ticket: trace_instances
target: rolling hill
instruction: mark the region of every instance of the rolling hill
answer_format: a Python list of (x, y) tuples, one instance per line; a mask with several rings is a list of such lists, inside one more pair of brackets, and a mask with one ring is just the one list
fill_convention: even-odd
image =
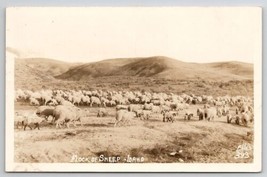
[(232, 62), (210, 63), (206, 64), (194, 63), (189, 63), (161, 56), (154, 56), (156, 57), (140, 58), (118, 59), (105, 60), (97, 62), (84, 64), (71, 68), (66, 72), (55, 77), (55, 78), (65, 80), (80, 81), (84, 81), (91, 78), (118, 76), (141, 77), (161, 78), (173, 80), (193, 80), (197, 79), (206, 80), (221, 80), (225, 81), (232, 80), (238, 80), (253, 79), (253, 65), (245, 63), (237, 62)]
[[(21, 51), (11, 47), (7, 47), (6, 50), (6, 58), (7, 60), (12, 59), (14, 59), (16, 73), (15, 71), (16, 78), (25, 79), (36, 76), (36, 78), (41, 79), (52, 79), (57, 75), (61, 74), (69, 70), (71, 67), (79, 65), (79, 63), (71, 63), (45, 58), (22, 58), (21, 55)], [(40, 76), (39, 78), (37, 77)]]
[(30, 84), (40, 85), (44, 85), (42, 83), (57, 82), (57, 80), (54, 76), (61, 74), (67, 71), (74, 66), (78, 65), (77, 64), (69, 63), (50, 59), (42, 58), (25, 58), (27, 59), (16, 58), (15, 61), (15, 68), (14, 66), (15, 72), (14, 71), (15, 79), (15, 85), (19, 87), (20, 86), (25, 86), (25, 87)]
[(28, 58), (22, 59), (17, 56), (11, 55), (6, 58), (12, 57), (15, 58), (15, 88), (40, 90), (41, 88), (56, 89), (72, 89), (77, 90), (84, 89), (129, 90), (146, 90), (156, 92), (179, 93), (187, 93), (215, 95), (253, 95), (253, 64), (237, 62), (199, 63), (189, 63), (161, 56), (142, 58), (124, 58), (103, 60), (98, 62), (84, 63), (70, 63), (41, 58)]
[(78, 63), (70, 63), (56, 60), (52, 59), (44, 58), (19, 58), (21, 59), (17, 59), (16, 62), (25, 64), (26, 66), (34, 69), (46, 74), (46, 75), (54, 77), (53, 76), (59, 75), (66, 72), (73, 67), (79, 65)]
[(222, 72), (226, 72), (234, 75), (238, 75), (247, 78), (252, 79), (253, 77), (254, 72), (253, 71), (253, 64), (246, 63), (242, 62), (230, 61), (232, 62), (219, 62), (207, 64), (207, 66), (211, 67)]

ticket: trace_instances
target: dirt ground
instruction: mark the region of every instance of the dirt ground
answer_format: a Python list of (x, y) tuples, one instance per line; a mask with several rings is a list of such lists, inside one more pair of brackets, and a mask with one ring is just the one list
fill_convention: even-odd
[[(225, 117), (218, 118), (211, 122), (205, 121), (199, 121), (196, 115), (196, 109), (202, 105), (191, 105), (188, 111), (192, 111), (194, 115), (193, 119), (189, 121), (184, 121), (184, 115), (185, 111), (180, 111), (174, 123), (166, 122), (162, 122), (162, 114), (153, 114), (151, 118), (146, 121), (135, 118), (127, 125), (122, 124), (118, 127), (114, 127), (115, 117), (115, 108), (108, 108), (108, 116), (104, 117), (96, 117), (98, 108), (90, 108), (90, 116), (83, 118), (85, 125), (68, 128), (56, 129), (54, 125), (42, 123), (39, 131), (38, 129), (30, 130), (29, 128), (25, 131), (15, 128), (15, 162), (41, 162), (45, 163), (68, 162), (116, 162), (120, 163), (135, 162), (141, 162), (146, 163), (153, 162), (170, 163), (174, 162), (187, 163), (251, 163), (253, 160), (253, 148), (248, 150), (248, 157), (236, 158), (238, 146), (246, 144), (253, 145), (253, 138), (247, 136), (247, 132), (253, 131), (253, 124), (246, 127), (234, 124), (228, 124)], [(35, 107), (25, 106), (17, 106), (15, 111), (34, 111)], [(110, 157), (110, 159), (102, 157)]]

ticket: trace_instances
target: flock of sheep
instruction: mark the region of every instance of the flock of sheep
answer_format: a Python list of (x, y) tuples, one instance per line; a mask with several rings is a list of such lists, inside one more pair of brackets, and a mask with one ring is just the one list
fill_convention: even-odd
[[(27, 111), (15, 112), (15, 123), (17, 127), (22, 126), (24, 130), (28, 127), (31, 129), (34, 128), (40, 128), (40, 123), (46, 121), (55, 124), (56, 128), (68, 127), (71, 125), (75, 126), (79, 124), (83, 125), (83, 117), (90, 117), (90, 107), (97, 107), (98, 110), (96, 116), (99, 117), (103, 117), (108, 115), (107, 107), (116, 108), (116, 113), (114, 126), (121, 124), (125, 124), (135, 118), (139, 118), (141, 120), (149, 120), (152, 115), (162, 116), (162, 122), (174, 122), (180, 112), (184, 111), (183, 118), (188, 121), (192, 119), (196, 113), (199, 120), (206, 120), (211, 121), (222, 116), (226, 117), (226, 122), (247, 126), (249, 122), (253, 122), (254, 117), (253, 108), (253, 98), (241, 96), (229, 96), (215, 97), (204, 95), (200, 96), (184, 94), (179, 95), (171, 93), (170, 94), (162, 93), (155, 93), (135, 91), (106, 91), (98, 90), (90, 91), (82, 90), (78, 91), (72, 90), (65, 91), (61, 90), (50, 90), (32, 91), (18, 89), (20, 90), (16, 90), (15, 99), (16, 102), (26, 102), (33, 106), (37, 107), (36, 111), (32, 112)], [(190, 111), (190, 105), (198, 105), (197, 111)], [(85, 109), (81, 109), (80, 106), (89, 107)]]

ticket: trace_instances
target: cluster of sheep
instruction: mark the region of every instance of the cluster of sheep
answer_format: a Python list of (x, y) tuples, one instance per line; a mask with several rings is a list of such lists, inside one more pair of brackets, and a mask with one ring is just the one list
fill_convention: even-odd
[(163, 119), (163, 122), (173, 122), (175, 121), (175, 117), (178, 115), (178, 111), (184, 109), (182, 108), (178, 109), (169, 107), (166, 109), (167, 107), (165, 106), (157, 106), (150, 103), (151, 104), (138, 105), (140, 104), (121, 105), (117, 105), (116, 108), (116, 121), (114, 125), (115, 126), (120, 122), (125, 123), (130, 122), (131, 119), (135, 118), (135, 117), (140, 119), (141, 120), (149, 120), (152, 116), (153, 115), (159, 117), (157, 116), (162, 115)]
[[(135, 91), (103, 91), (99, 90), (91, 91), (80, 90), (82, 91), (43, 90), (35, 92), (26, 90), (16, 90), (16, 101), (30, 101), (30, 104), (37, 105), (44, 104), (37, 109), (35, 116), (43, 117), (46, 121), (50, 117), (51, 121), (55, 123), (57, 128), (61, 128), (65, 124), (68, 128), (70, 124), (76, 125), (77, 123), (82, 124), (81, 117), (89, 115), (89, 111), (82, 110), (77, 106), (99, 106), (97, 117), (103, 117), (108, 115), (107, 107), (116, 107), (115, 127), (119, 122), (128, 122), (135, 117), (140, 118), (140, 120), (149, 120), (152, 115), (158, 116), (162, 114), (163, 122), (174, 122), (176, 117), (178, 116), (179, 111), (186, 110), (189, 108), (190, 104), (201, 104), (205, 107), (197, 109), (197, 115), (201, 121), (202, 119), (212, 120), (216, 117), (226, 116), (228, 123), (233, 122), (245, 124), (245, 120), (252, 117), (249, 113), (253, 114), (253, 98), (238, 96), (233, 97), (227, 96), (213, 98), (212, 96), (201, 96), (182, 94), (183, 95), (160, 93), (155, 93)], [(191, 120), (194, 116), (194, 112), (186, 111), (184, 118), (186, 120)], [(230, 114), (229, 107), (237, 107), (235, 115)], [(22, 123), (26, 124), (25, 119)], [(29, 115), (23, 115), (24, 118)]]
[(231, 115), (227, 115), (227, 123), (231, 123), (233, 122), (239, 125), (242, 125), (247, 126), (248, 124), (253, 122), (254, 120), (254, 114), (253, 107), (250, 105), (249, 105), (243, 104), (245, 105), (241, 105), (241, 106), (236, 108), (236, 114)]
[(203, 95), (201, 96), (197, 96), (193, 94), (183, 94), (179, 95), (171, 93), (170, 94), (164, 93), (157, 93), (134, 91), (108, 91), (96, 90), (92, 91), (82, 90), (77, 91), (73, 90), (64, 91), (62, 90), (48, 90), (34, 91), (17, 89), (15, 95), (15, 101), (21, 101), (28, 102), (32, 105), (37, 106), (44, 105), (48, 105), (53, 106), (60, 105), (62, 101), (68, 101), (77, 106), (89, 106), (114, 107), (118, 105), (141, 104), (150, 103), (157, 106), (180, 107), (185, 106), (185, 104), (208, 104), (216, 106), (220, 106), (228, 104), (232, 106), (235, 105), (238, 100), (251, 100), (251, 98), (242, 96), (237, 96), (233, 97), (227, 96), (213, 98), (212, 96)]
[[(219, 105), (209, 104), (204, 104), (203, 108), (197, 108), (196, 113), (199, 120), (206, 120), (210, 121), (223, 116), (227, 118), (227, 123), (235, 122), (240, 125), (244, 125), (247, 126), (248, 122), (253, 122), (254, 117), (253, 106), (253, 101), (250, 99), (242, 99), (240, 98), (231, 104), (226, 102), (222, 102), (224, 103)], [(148, 120), (152, 114), (157, 115), (161, 114), (163, 118), (163, 122), (174, 122), (180, 111), (185, 110), (184, 120), (191, 120), (194, 116), (194, 111), (190, 110), (187, 110), (189, 107), (188, 103), (184, 106), (172, 104), (170, 106), (164, 105), (157, 106), (152, 104), (153, 103), (147, 104), (147, 103), (143, 105), (134, 105), (132, 104), (128, 106), (126, 105), (119, 105), (115, 108), (118, 110), (129, 110), (123, 113), (125, 115), (129, 113), (135, 113), (133, 114), (129, 114), (128, 117), (138, 117), (142, 120)], [(234, 110), (236, 111), (233, 115), (231, 110)], [(121, 118), (116, 118), (117, 121)]]
[(35, 114), (35, 112), (15, 112), (15, 125), (18, 130), (20, 127), (21, 126), (25, 131), (28, 126), (31, 130), (34, 129), (38, 128), (39, 131), (40, 127), (40, 123), (44, 121), (45, 120)]
[(230, 108), (228, 105), (224, 105), (217, 107), (211, 107), (208, 105), (204, 105), (204, 108), (198, 108), (197, 111), (197, 115), (199, 118), (199, 120), (209, 120), (207, 121), (213, 120), (216, 118), (221, 118), (219, 117), (225, 116), (227, 121), (227, 123), (235, 123), (239, 125), (242, 125), (247, 126), (250, 121), (251, 124), (254, 120), (254, 114), (253, 107), (250, 102), (244, 102), (240, 100), (232, 107), (233, 108), (235, 108), (235, 113), (231, 113)]
[(35, 125), (34, 129), (35, 128), (41, 129), (40, 128), (40, 123), (46, 121), (56, 125), (56, 128), (60, 128), (65, 125), (68, 129), (72, 124), (75, 128), (77, 124), (83, 125), (82, 118), (84, 117), (88, 117), (89, 115), (89, 110), (87, 109), (83, 110), (71, 104), (66, 104), (66, 103), (63, 105), (58, 105), (54, 107), (52, 106), (41, 106), (34, 112), (29, 113), (25, 111), (26, 112), (16, 112), (15, 117), (15, 123), (18, 129), (20, 124), (21, 125), (23, 126), (25, 131), (27, 125), (31, 130), (33, 125)]

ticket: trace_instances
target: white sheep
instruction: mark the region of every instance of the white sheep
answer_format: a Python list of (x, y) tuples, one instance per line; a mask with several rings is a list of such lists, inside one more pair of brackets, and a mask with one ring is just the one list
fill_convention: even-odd
[[(27, 115), (22, 116), (24, 117), (24, 120), (22, 122), (22, 126), (24, 127), (24, 131), (25, 131), (27, 126), (28, 127), (32, 130), (32, 128), (38, 128), (39, 131), (40, 129), (40, 123), (46, 120), (36, 115), (35, 111), (34, 113), (30, 113)], [(31, 127), (34, 126), (36, 127)]]
[(56, 128), (61, 128), (61, 125), (66, 124), (67, 128), (69, 128), (69, 124), (72, 123), (76, 128), (76, 122), (80, 122), (81, 125), (83, 125), (81, 118), (82, 118), (83, 114), (81, 109), (74, 106), (68, 106), (58, 105), (54, 110), (53, 116), (54, 114), (56, 124)]
[(118, 110), (116, 113), (116, 117), (115, 117), (116, 119), (114, 124), (114, 128), (118, 123), (121, 123), (119, 122), (126, 124), (124, 123), (128, 123), (133, 119), (134, 115), (133, 112), (130, 112), (126, 110)]
[(164, 112), (163, 115), (163, 122), (174, 122), (174, 118), (175, 116), (172, 111), (167, 111), (169, 112)]
[(19, 129), (20, 124), (22, 127), (22, 122), (23, 122), (25, 118), (24, 115), (18, 112), (15, 112), (15, 114), (14, 121), (17, 129)]
[(214, 120), (218, 114), (216, 108), (212, 107), (204, 109), (204, 116), (206, 120), (211, 121), (209, 120)]
[(35, 98), (31, 97), (30, 100), (30, 105), (37, 106), (40, 104), (38, 100)]
[(152, 106), (152, 112), (155, 113), (161, 113), (161, 110), (160, 106)]
[(94, 104), (98, 106), (98, 108), (101, 104), (101, 102), (99, 98), (94, 96), (92, 96), (90, 100), (91, 101), (90, 106), (92, 107)]
[(129, 106), (127, 105), (117, 105), (116, 108), (116, 110), (128, 110)]
[(151, 116), (152, 112), (149, 110), (142, 110), (142, 113), (140, 119), (145, 120), (149, 120), (149, 119)]
[(105, 108), (101, 108), (98, 110), (97, 117), (104, 117), (108, 115), (108, 113), (106, 109)]
[(194, 115), (194, 113), (189, 111), (186, 111), (185, 114), (184, 120), (190, 120)]

